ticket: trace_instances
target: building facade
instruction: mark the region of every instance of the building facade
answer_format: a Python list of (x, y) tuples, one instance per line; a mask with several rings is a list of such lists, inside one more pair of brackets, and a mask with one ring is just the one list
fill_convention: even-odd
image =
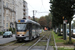
[(23, 17), (23, 0), (15, 0), (16, 2), (16, 7), (15, 5), (16, 9), (16, 21), (18, 19), (22, 19)]
[(23, 18), (24, 16), (27, 20), (28, 18), (28, 9), (27, 2), (25, 1), (23, 1)]
[(16, 19), (15, 20), (16, 15), (15, 6), (15, 0), (1, 0), (0, 4), (1, 4), (0, 8), (1, 6), (1, 11), (0, 15), (1, 13), (0, 23), (1, 21), (0, 26), (0, 31), (5, 31), (9, 29), (11, 27), (15, 28), (14, 27), (14, 23)]
[(9, 29), (10, 28), (14, 28), (15, 26), (15, 21), (19, 19), (23, 19), (21, 18), (26, 17), (27, 18), (28, 17), (28, 13), (27, 2), (23, 0), (0, 0), (0, 32), (3, 31), (5, 31)]
[(0, 0), (0, 29), (2, 32), (3, 28), (3, 0)]
[(5, 31), (9, 29), (10, 28), (14, 28), (15, 24), (14, 26), (14, 23), (16, 19), (15, 20), (16, 16), (16, 13), (15, 8), (16, 10), (15, 5), (15, 0), (3, 0), (3, 18), (4, 16), (3, 23), (4, 27), (3, 30)]

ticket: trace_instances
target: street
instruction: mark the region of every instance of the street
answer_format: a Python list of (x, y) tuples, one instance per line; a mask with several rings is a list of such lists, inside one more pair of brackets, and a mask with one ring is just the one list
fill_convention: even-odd
[(0, 44), (3, 44), (16, 40), (15, 35), (12, 36), (14, 37), (6, 38), (2, 38), (4, 37), (0, 36)]
[[(11, 42), (12, 45), (10, 45), (10, 43), (9, 43), (11, 41), (12, 38), (14, 40), (15, 39), (15, 35), (13, 35), (13, 37), (10, 38), (2, 38), (2, 36), (0, 36), (0, 44), (7, 42), (6, 43), (8, 42), (8, 44), (5, 45), (3, 44), (4, 46), (0, 46), (0, 50), (28, 50), (30, 48), (31, 50), (43, 50), (47, 48), (48, 50), (54, 50), (54, 48), (50, 45), (49, 44), (54, 44), (52, 43), (54, 41), (52, 40), (53, 38), (50, 38), (54, 36), (51, 36), (52, 33), (50, 31), (46, 31), (41, 33), (40, 37), (37, 38), (32, 40), (32, 41), (29, 41), (27, 42), (27, 41), (21, 42), (21, 43), (19, 43), (17, 42), (17, 43), (13, 43), (13, 42)], [(37, 44), (35, 46), (33, 46), (34, 44)], [(50, 41), (47, 38), (51, 39)], [(46, 45), (48, 45), (48, 49)], [(32, 45), (33, 47), (31, 47)], [(4, 41), (6, 41), (4, 42)], [(39, 42), (37, 43), (37, 42)], [(50, 43), (48, 44), (48, 43)], [(47, 34), (46, 34), (47, 33)], [(40, 39), (40, 40), (39, 39)], [(9, 42), (8, 41), (9, 41)], [(49, 42), (48, 42), (49, 41)], [(13, 44), (12, 44), (13, 43)]]

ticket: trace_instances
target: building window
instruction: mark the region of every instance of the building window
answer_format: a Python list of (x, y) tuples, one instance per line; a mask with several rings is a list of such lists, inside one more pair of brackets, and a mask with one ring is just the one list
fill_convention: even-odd
[(0, 16), (0, 20), (2, 20), (1, 14)]
[(4, 5), (4, 0), (3, 3)]
[(5, 20), (3, 20), (3, 24), (5, 25)]
[(7, 19), (8, 21), (8, 17), (7, 15)]
[(6, 27), (8, 27), (8, 23), (6, 23)]
[(0, 9), (0, 15), (1, 13), (1, 7)]
[(6, 14), (10, 13), (8, 12), (10, 11), (6, 10)]
[(8, 7), (8, 3), (6, 3), (7, 8)]
[(14, 0), (12, 0), (12, 4), (14, 5)]

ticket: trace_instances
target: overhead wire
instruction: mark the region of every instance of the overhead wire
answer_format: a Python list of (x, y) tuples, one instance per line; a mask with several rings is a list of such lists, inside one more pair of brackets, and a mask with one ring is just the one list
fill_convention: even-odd
[[(47, 12), (43, 4), (43, 0), (41, 0), (41, 3), (42, 4), (40, 10), (43, 8), (45, 11), (44, 12), (39, 12), (37, 11), (37, 12), (39, 14), (39, 13), (48, 13), (48, 11)], [(34, 7), (32, 5), (28, 3), (30, 7), (34, 10), (35, 10)], [(46, 12), (45, 12), (46, 11)]]
[(47, 11), (46, 10), (43, 4), (43, 0), (41, 0), (41, 5), (40, 10), (43, 8), (45, 11), (42, 12), (41, 10), (41, 12), (37, 11), (37, 15), (39, 15), (41, 13), (50, 13)]
[(42, 8), (46, 11), (42, 12), (37, 12), (40, 13), (49, 13), (45, 8), (43, 4), (43, 0), (41, 0), (41, 4), (40, 11)]
[(31, 8), (34, 9), (29, 3), (28, 3)]
[(41, 0), (42, 6), (44, 8), (45, 12), (46, 10), (43, 4), (43, 0)]

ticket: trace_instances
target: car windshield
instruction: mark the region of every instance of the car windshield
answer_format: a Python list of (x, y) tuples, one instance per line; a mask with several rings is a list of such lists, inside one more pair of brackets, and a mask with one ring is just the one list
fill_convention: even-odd
[(75, 30), (72, 31), (75, 33)]
[(6, 32), (3, 34), (6, 35), (11, 34)]
[(69, 31), (69, 29), (66, 30)]
[(11, 33), (9, 32), (4, 32), (7, 33)]
[(17, 24), (17, 31), (24, 31), (26, 28), (26, 24)]
[(63, 31), (63, 29), (60, 30)]

